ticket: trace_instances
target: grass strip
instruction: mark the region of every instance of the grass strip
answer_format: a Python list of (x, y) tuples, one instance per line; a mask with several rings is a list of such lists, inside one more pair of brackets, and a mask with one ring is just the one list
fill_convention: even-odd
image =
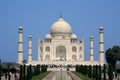
[(49, 71), (42, 73), (37, 76), (35, 76), (31, 79), (34, 80), (41, 80), (51, 72)]
[(80, 73), (73, 71), (71, 72), (73, 73), (77, 76), (82, 80), (93, 80), (93, 79), (86, 76)]

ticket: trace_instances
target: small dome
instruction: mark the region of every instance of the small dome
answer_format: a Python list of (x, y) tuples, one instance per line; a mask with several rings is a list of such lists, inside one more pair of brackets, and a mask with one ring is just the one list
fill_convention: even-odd
[(32, 35), (29, 35), (29, 38), (32, 38)]
[(73, 34), (71, 36), (72, 39), (77, 39), (77, 35)]
[(101, 25), (99, 29), (102, 30), (103, 30), (103, 27)]
[(90, 38), (93, 38), (93, 36), (90, 36)]
[(57, 21), (52, 25), (51, 30), (51, 34), (71, 34), (72, 32), (71, 27), (63, 18), (59, 18), (58, 21)]
[(20, 25), (19, 28), (21, 30), (24, 28)]
[(44, 37), (47, 39), (51, 39), (53, 37), (49, 34), (48, 34)]

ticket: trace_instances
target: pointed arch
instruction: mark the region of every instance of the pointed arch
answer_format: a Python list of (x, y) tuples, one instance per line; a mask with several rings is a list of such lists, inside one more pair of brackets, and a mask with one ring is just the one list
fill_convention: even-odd
[(50, 55), (46, 55), (45, 58), (45, 60), (50, 60)]
[(58, 46), (56, 49), (56, 58), (58, 58), (60, 60), (66, 60), (66, 48), (63, 46)]
[(73, 46), (72, 48), (72, 52), (77, 52), (77, 50), (76, 46)]
[(48, 45), (45, 49), (45, 51), (50, 52), (50, 47)]
[(73, 60), (77, 60), (77, 56), (74, 54), (73, 53), (72, 58)]

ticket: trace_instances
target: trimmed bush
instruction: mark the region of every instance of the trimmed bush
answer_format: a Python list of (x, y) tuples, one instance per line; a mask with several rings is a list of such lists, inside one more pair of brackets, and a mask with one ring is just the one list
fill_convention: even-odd
[(106, 65), (104, 63), (103, 70), (104, 76), (104, 80), (106, 80)]
[(11, 68), (10, 71), (12, 73), (16, 73), (18, 71), (14, 68)]
[(108, 72), (109, 78), (109, 80), (113, 80), (113, 68), (112, 64), (109, 64)]
[(88, 70), (88, 77), (91, 78), (92, 78), (92, 67), (93, 66), (89, 65)]
[(101, 65), (99, 65), (99, 80), (101, 80), (102, 73), (101, 70)]

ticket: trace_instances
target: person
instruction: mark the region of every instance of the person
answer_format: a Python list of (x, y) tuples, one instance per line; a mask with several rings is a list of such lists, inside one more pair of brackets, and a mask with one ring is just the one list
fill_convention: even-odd
[(9, 79), (7, 80), (11, 80), (11, 75), (12, 73), (10, 73), (12, 72), (8, 73), (9, 78), (8, 76)]
[(5, 73), (5, 79), (7, 80), (7, 73)]
[(18, 76), (16, 74), (15, 80), (18, 80)]

